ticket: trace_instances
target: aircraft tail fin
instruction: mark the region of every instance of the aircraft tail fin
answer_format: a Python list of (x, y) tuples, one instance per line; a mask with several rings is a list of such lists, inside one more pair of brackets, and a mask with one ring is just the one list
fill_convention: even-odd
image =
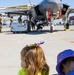
[(62, 15), (65, 15), (69, 7), (69, 5), (63, 4)]

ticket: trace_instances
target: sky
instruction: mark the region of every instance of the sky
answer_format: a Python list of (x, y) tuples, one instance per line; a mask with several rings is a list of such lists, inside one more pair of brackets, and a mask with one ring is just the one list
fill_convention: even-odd
[[(38, 4), (43, 0), (0, 0), (0, 6), (6, 7), (15, 6), (19, 5), (30, 4), (31, 1), (31, 4)], [(70, 5), (70, 8), (74, 8), (74, 0), (62, 0), (63, 3)]]

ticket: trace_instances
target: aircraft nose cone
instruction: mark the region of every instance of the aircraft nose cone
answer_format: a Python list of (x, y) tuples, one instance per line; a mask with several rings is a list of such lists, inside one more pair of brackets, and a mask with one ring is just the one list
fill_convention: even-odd
[[(59, 9), (58, 4), (57, 4), (53, 2), (52, 4), (52, 2), (50, 3), (41, 4), (39, 8), (41, 13), (43, 13), (45, 15), (47, 9), (48, 11), (49, 7), (50, 9), (53, 13), (56, 13), (58, 9)], [(54, 9), (54, 7), (55, 7), (55, 8)]]

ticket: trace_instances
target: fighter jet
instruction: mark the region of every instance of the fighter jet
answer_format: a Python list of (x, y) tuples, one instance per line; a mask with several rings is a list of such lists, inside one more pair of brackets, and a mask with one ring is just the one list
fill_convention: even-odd
[[(35, 6), (31, 8), (31, 13), (30, 11), (31, 16), (35, 18), (36, 20), (40, 20), (50, 22), (50, 31), (53, 32), (53, 27), (52, 22), (54, 19), (58, 19), (63, 18), (63, 20), (66, 16), (67, 18), (66, 14), (68, 10), (69, 7), (70, 6), (62, 3), (62, 0), (43, 0), (42, 2)], [(65, 18), (65, 20), (66, 20), (66, 19)]]
[[(65, 24), (66, 24), (68, 20), (67, 21), (69, 13), (73, 11), (74, 13), (74, 8), (73, 10), (69, 9), (69, 5), (65, 4), (62, 3), (62, 0), (43, 0), (43, 1), (38, 4), (39, 5), (31, 6), (33, 7), (29, 10), (25, 10), (17, 11), (16, 10), (12, 11), (8, 11), (5, 13), (12, 14), (24, 14), (29, 15), (29, 20), (31, 21), (32, 16), (36, 21), (35, 20), (35, 24), (39, 21), (43, 21), (44, 26), (45, 25), (48, 24), (49, 21), (50, 23), (50, 31), (53, 32), (53, 22), (52, 24), (53, 20), (62, 18), (63, 19)], [(30, 23), (31, 23), (31, 22), (30, 21)], [(46, 23), (47, 24), (45, 24), (45, 23)], [(29, 28), (29, 30), (30, 30), (30, 29)]]

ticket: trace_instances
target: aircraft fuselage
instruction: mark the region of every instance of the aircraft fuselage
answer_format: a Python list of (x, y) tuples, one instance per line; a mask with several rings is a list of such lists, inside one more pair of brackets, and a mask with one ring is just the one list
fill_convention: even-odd
[[(35, 6), (32, 13), (33, 17), (41, 19), (40, 18), (46, 17), (46, 12), (49, 8), (53, 16), (53, 14), (56, 14), (57, 16), (57, 11), (61, 9), (62, 4), (60, 0), (43, 0), (39, 5)], [(40, 13), (40, 14), (39, 15), (39, 13)]]

